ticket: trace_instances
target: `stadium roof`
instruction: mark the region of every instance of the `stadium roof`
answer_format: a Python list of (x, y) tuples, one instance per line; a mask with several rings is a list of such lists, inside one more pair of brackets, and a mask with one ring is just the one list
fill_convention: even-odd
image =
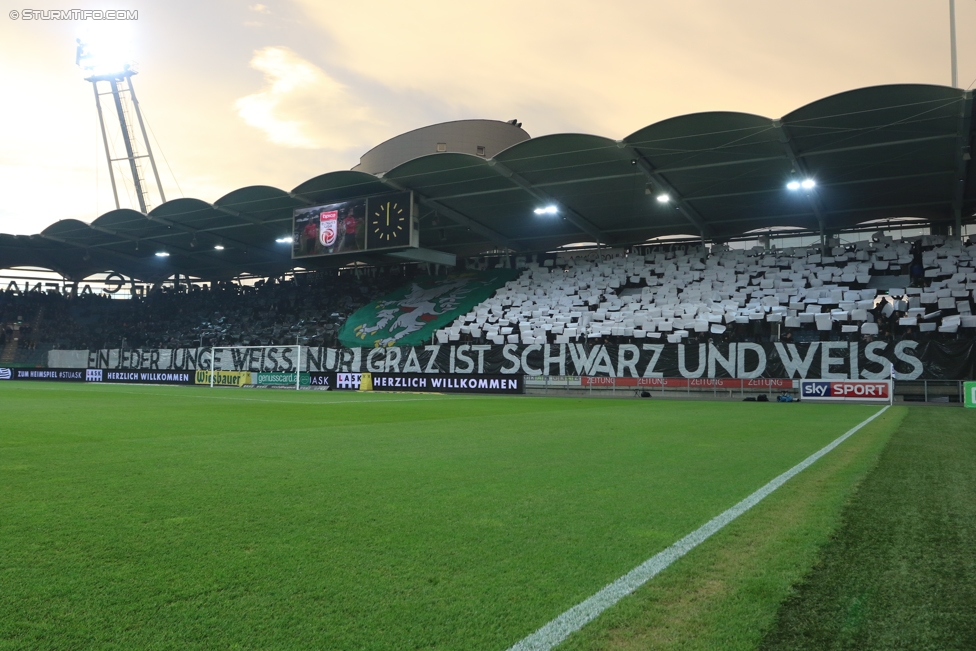
[[(815, 231), (838, 232), (869, 220), (918, 216), (934, 223), (972, 222), (976, 203), (976, 174), (970, 162), (973, 138), (973, 92), (933, 85), (889, 85), (854, 90), (815, 101), (779, 119), (734, 112), (708, 112), (680, 116), (652, 124), (618, 141), (595, 135), (558, 134), (534, 138), (508, 148), (491, 159), (458, 153), (437, 153), (411, 160), (380, 176), (354, 171), (329, 172), (305, 181), (290, 192), (262, 185), (237, 189), (212, 204), (189, 197), (168, 201), (146, 214), (127, 209), (110, 211), (89, 224), (72, 219), (57, 221), (36, 236), (0, 235), (0, 268), (23, 266), (47, 267), (75, 280), (109, 269), (145, 280), (160, 280), (176, 272), (214, 280), (246, 273), (275, 275), (296, 267), (336, 266), (352, 261), (346, 256), (291, 261), (289, 245), (274, 241), (290, 233), (294, 208), (333, 202), (400, 189), (413, 189), (421, 205), (421, 247), (469, 256), (491, 250), (540, 251), (582, 241), (624, 246), (667, 235), (692, 234), (719, 241), (765, 227), (798, 227)], [(815, 179), (812, 191), (789, 191), (788, 181)], [(536, 215), (535, 208), (556, 205), (557, 215)], [(671, 198), (666, 204), (655, 199), (664, 193)]]

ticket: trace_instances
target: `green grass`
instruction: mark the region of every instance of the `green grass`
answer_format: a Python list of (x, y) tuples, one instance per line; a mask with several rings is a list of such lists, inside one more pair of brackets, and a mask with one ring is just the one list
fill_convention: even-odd
[[(685, 557), (569, 640), (563, 648), (567, 651), (612, 650), (754, 651), (773, 624), (780, 604), (790, 596), (793, 587), (815, 563), (818, 553), (840, 521), (842, 510), (852, 491), (875, 464), (890, 435), (908, 410), (896, 406), (855, 434), (852, 438), (797, 476)], [(816, 409), (803, 417), (817, 419)], [(804, 418), (797, 418), (796, 428), (804, 426)]]
[[(724, 510), (877, 410), (872, 407), (828, 405), (302, 393), (165, 387), (0, 384), (0, 648), (201, 649), (503, 649)], [(793, 481), (817, 479), (819, 494), (787, 486), (659, 577), (671, 602), (688, 596), (680, 579), (696, 582), (725, 549), (733, 549), (734, 585), (751, 610), (773, 611), (795, 576), (807, 570), (810, 546), (825, 537), (846, 494), (876, 454), (897, 418), (886, 416)], [(702, 615), (702, 603), (724, 612), (728, 599), (708, 593), (690, 607), (668, 613), (667, 622), (707, 620), (715, 636), (728, 627), (720, 612)], [(774, 588), (750, 587), (745, 559), (760, 567), (756, 549), (772, 546)]]
[(869, 475), (844, 514), (843, 524), (824, 548), (819, 563), (780, 612), (777, 624), (762, 644), (762, 649), (859, 650), (976, 650), (976, 413), (969, 410), (938, 408), (914, 408), (893, 437), (875, 470)]

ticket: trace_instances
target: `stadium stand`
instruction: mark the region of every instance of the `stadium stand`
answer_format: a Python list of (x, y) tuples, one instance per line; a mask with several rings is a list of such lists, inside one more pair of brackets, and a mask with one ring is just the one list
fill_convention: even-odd
[(12, 341), (16, 323), (20, 355), (8, 361), (27, 361), (23, 351), (32, 349), (171, 348), (204, 345), (268, 345), (295, 342), (299, 337), (303, 344), (315, 346), (336, 346), (339, 328), (348, 316), (373, 299), (404, 283), (415, 271), (412, 265), (395, 265), (391, 267), (338, 274), (333, 270), (299, 275), (295, 279), (259, 281), (255, 286), (244, 286), (229, 282), (214, 283), (212, 288), (205, 286), (160, 287), (146, 297), (115, 301), (105, 296), (87, 295), (69, 297), (56, 293), (0, 291), (0, 324), (4, 325), (4, 343)]
[[(434, 343), (533, 344), (633, 342), (758, 341), (881, 340), (973, 337), (975, 327), (976, 248), (937, 235), (897, 240), (879, 233), (872, 240), (830, 247), (828, 256), (816, 248), (730, 250), (727, 246), (676, 245), (634, 248), (631, 254), (610, 256), (600, 250), (584, 254), (541, 254), (512, 260), (522, 274), (433, 334)], [(339, 331), (350, 316), (415, 278), (421, 270), (413, 264), (338, 273), (329, 269), (286, 279), (269, 279), (248, 287), (231, 282), (159, 288), (146, 297), (121, 301), (93, 295), (68, 297), (56, 292), (0, 292), (0, 353), (7, 362), (29, 362), (49, 349), (176, 348), (203, 345), (270, 345), (300, 342), (312, 346), (339, 347)]]
[(976, 328), (976, 316), (971, 315), (976, 287), (975, 248), (936, 235), (899, 241), (878, 232), (871, 241), (831, 247), (827, 256), (818, 248), (730, 250), (726, 247), (660, 247), (647, 253), (606, 259), (599, 251), (583, 257), (559, 257), (523, 264), (524, 273), (490, 298), (436, 333), (437, 343), (466, 340), (482, 343), (541, 344), (588, 340), (665, 340), (670, 343), (709, 338), (742, 341), (768, 341), (774, 328), (795, 341), (832, 338), (895, 338), (958, 334), (960, 330)]
[[(826, 256), (817, 248), (800, 248), (732, 250), (725, 246), (676, 245), (634, 248), (629, 255), (609, 256), (600, 250), (584, 254), (543, 254), (512, 259), (522, 273), (433, 335), (433, 343), (533, 344), (635, 342), (755, 341), (882, 340), (973, 337), (975, 327), (976, 247), (936, 235), (897, 240), (878, 232), (871, 241), (831, 246)], [(93, 295), (69, 297), (56, 293), (0, 291), (0, 353), (7, 362), (29, 362), (49, 349), (174, 348), (213, 345), (270, 345), (300, 342), (311, 346), (340, 347), (339, 331), (350, 316), (417, 277), (421, 270), (416, 264), (338, 272), (334, 270), (311, 272), (289, 280), (269, 279), (248, 287), (227, 281), (204, 285), (159, 288), (145, 297), (121, 301)]]

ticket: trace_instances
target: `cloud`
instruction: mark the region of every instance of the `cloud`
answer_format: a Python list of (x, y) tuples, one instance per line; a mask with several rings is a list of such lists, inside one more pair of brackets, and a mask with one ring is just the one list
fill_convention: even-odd
[(625, 0), (597, 5), (586, 0), (470, 0), (428, 0), (422, 3), (382, 0), (366, 3), (323, 3), (316, 0), (296, 0), (310, 20), (325, 33), (321, 59), (410, 99), (414, 94), (443, 101), (455, 116), (506, 119), (518, 117), (532, 135), (578, 129), (619, 138), (656, 120), (703, 110), (739, 110), (777, 117), (817, 98), (859, 86), (910, 81), (945, 82), (933, 72), (942, 70), (945, 11), (933, 11), (928, 3), (885, 0), (822, 0), (816, 3), (775, 3), (768, 0), (688, 0), (684, 2)]
[(269, 14), (271, 13), (270, 9), (266, 6), (262, 4), (256, 4), (249, 7), (250, 10), (258, 13)]
[(255, 52), (250, 64), (252, 68), (265, 74), (266, 85), (260, 92), (242, 97), (235, 102), (236, 113), (249, 125), (264, 131), (268, 140), (277, 145), (293, 148), (343, 150), (371, 143), (383, 125), (365, 104), (346, 86), (336, 80), (323, 70), (286, 47), (266, 47)]

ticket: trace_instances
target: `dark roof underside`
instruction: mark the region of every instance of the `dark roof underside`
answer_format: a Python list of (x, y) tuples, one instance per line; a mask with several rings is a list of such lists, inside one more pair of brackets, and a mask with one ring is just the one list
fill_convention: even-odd
[[(619, 141), (584, 134), (558, 134), (522, 141), (490, 159), (455, 153), (432, 154), (404, 163), (381, 177), (354, 171), (335, 171), (311, 178), (289, 192), (263, 185), (238, 189), (211, 204), (191, 198), (168, 201), (146, 215), (129, 209), (107, 212), (89, 225), (76, 220), (60, 220), (34, 236), (0, 235), (0, 268), (27, 266), (50, 268), (76, 280), (109, 269), (148, 281), (179, 273), (210, 279), (230, 278), (245, 272), (273, 276), (298, 266), (310, 268), (347, 264), (349, 257), (320, 258), (292, 263), (289, 246), (274, 241), (289, 233), (294, 208), (340, 201), (403, 188), (413, 190), (421, 206), (421, 247), (469, 256), (492, 250), (539, 251), (577, 242), (629, 245), (666, 235), (693, 234), (719, 241), (761, 228), (786, 226), (837, 232), (874, 219), (918, 217), (937, 223), (972, 222), (976, 203), (976, 175), (969, 160), (973, 141), (973, 92), (932, 85), (891, 85), (854, 90), (816, 101), (777, 120), (751, 114), (714, 112), (685, 115), (652, 124)], [(812, 193), (787, 191), (787, 181), (810, 176), (818, 183)], [(560, 208), (557, 216), (538, 216), (533, 209), (551, 203)], [(672, 200), (665, 205), (654, 200), (657, 194), (668, 193)], [(171, 254), (166, 259), (153, 255), (162, 248)]]

